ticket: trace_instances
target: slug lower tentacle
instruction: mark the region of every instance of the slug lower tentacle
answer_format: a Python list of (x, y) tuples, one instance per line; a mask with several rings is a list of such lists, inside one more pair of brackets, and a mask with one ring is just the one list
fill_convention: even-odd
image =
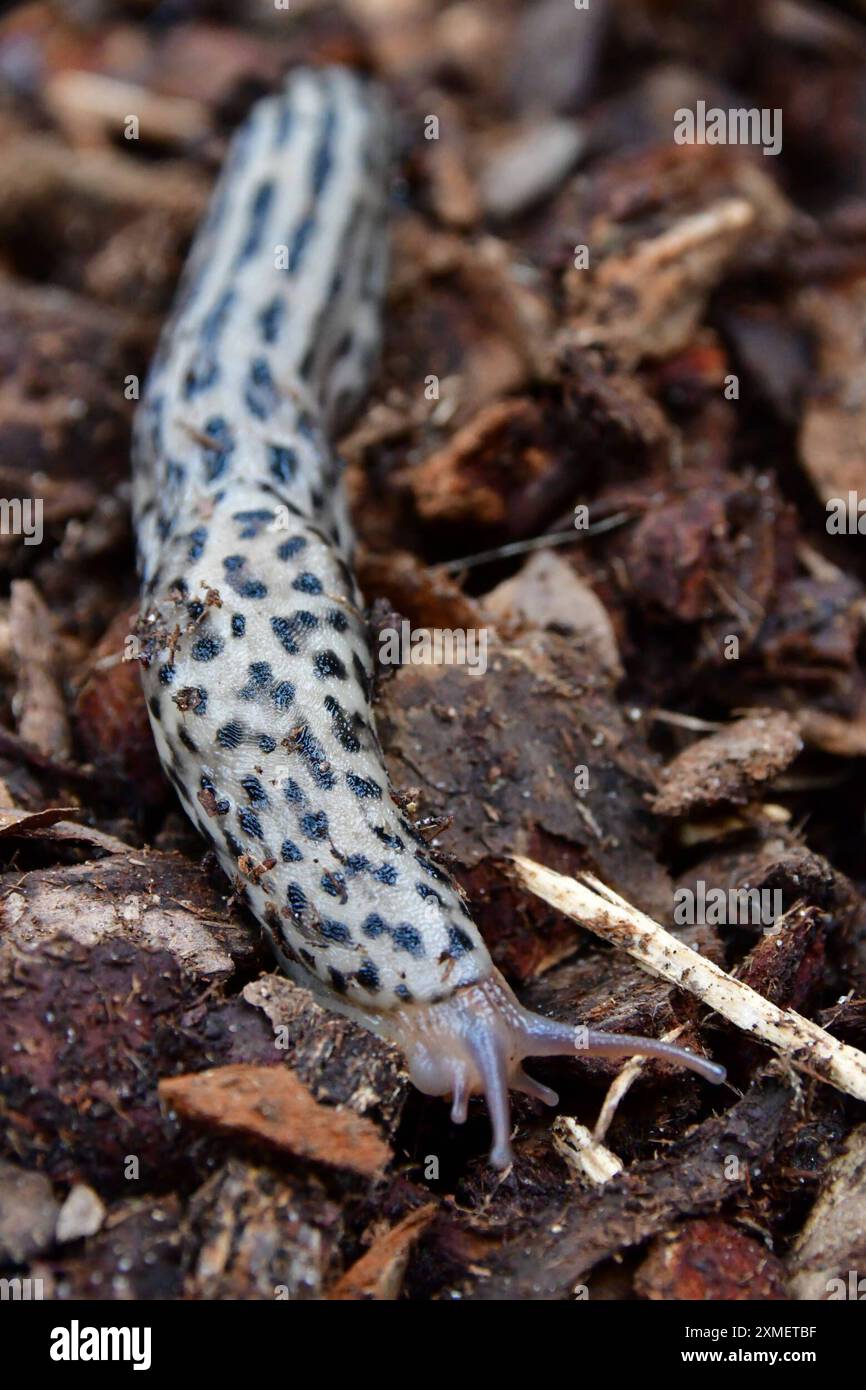
[[(389, 141), (386, 108), (378, 90), (341, 69), (293, 73), (282, 93), (258, 103), (234, 140), (206, 222), (198, 234), (136, 418), (134, 503), (144, 603), (140, 626), (145, 694), (160, 758), (186, 809), (270, 938), (282, 966), (327, 1003), (401, 1045), (421, 1090), (453, 1096), (454, 1119), (464, 1119), (470, 1094), (486, 1094), (494, 1126), (493, 1162), (509, 1158), (509, 1086), (553, 1104), (555, 1095), (521, 1072), (522, 1057), (574, 1051), (574, 1031), (524, 1011), (495, 969), (463, 899), (391, 796), (371, 707), (374, 662), (351, 566), (352, 544), (337, 459), (330, 444), (363, 398), (377, 355), (384, 280)], [(664, 1044), (590, 1033), (584, 1050), (666, 1056), (719, 1080), (719, 1068)]]

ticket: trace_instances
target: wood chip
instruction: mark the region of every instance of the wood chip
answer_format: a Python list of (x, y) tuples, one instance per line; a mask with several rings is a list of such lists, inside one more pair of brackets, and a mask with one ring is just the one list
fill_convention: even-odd
[(329, 1295), (330, 1299), (338, 1301), (362, 1300), (371, 1301), (393, 1300), (399, 1297), (411, 1250), (418, 1239), (433, 1219), (437, 1209), (435, 1203), (429, 1203), (411, 1213), (396, 1225), (375, 1240), (370, 1249), (342, 1276)]
[(708, 296), (727, 271), (748, 233), (755, 227), (756, 208), (743, 197), (733, 197), (720, 200), (603, 262), (590, 281), (585, 270), (569, 271), (568, 282), (580, 310), (573, 323), (573, 340), (580, 345), (606, 342), (625, 360), (664, 359), (688, 345), (705, 311)]
[(642, 1297), (654, 1300), (730, 1301), (756, 1300), (778, 1301), (786, 1299), (783, 1266), (762, 1241), (747, 1235), (725, 1220), (691, 1220), (675, 1231), (658, 1238), (636, 1276), (636, 1290)]
[(800, 295), (799, 312), (817, 339), (817, 371), (812, 374), (810, 397), (805, 406), (800, 433), (799, 446), (802, 463), (822, 502), (841, 497), (847, 504), (849, 489), (858, 495), (862, 492), (863, 472), (862, 458), (866, 447), (866, 368), (863, 357), (863, 342), (866, 331), (866, 277), (838, 289), (825, 286), (811, 287)]
[(159, 1087), (162, 1100), (185, 1119), (194, 1120), (221, 1131), (262, 1140), (280, 1150), (370, 1177), (380, 1175), (393, 1155), (374, 1124), (355, 1113), (321, 1106), (291, 1071), (284, 1067), (234, 1065), (162, 1080)]
[(484, 610), (498, 622), (510, 621), (540, 627), (550, 627), (575, 634), (598, 666), (616, 680), (622, 675), (616, 636), (607, 610), (590, 585), (579, 576), (574, 568), (552, 550), (546, 549), (533, 555), (515, 576), (502, 582), (484, 597)]
[[(560, 1201), (543, 1216), (535, 1212), (530, 1226), (486, 1263), (490, 1274), (473, 1287), (473, 1298), (486, 1301), (567, 1299), (591, 1270), (610, 1256), (662, 1232), (685, 1214), (704, 1212), (731, 1199), (751, 1183), (753, 1170), (765, 1163), (772, 1154), (793, 1100), (793, 1086), (775, 1077), (764, 1077), (753, 1084), (746, 1096), (721, 1117), (712, 1117), (686, 1135), (664, 1159), (635, 1164), (600, 1188), (576, 1194), (566, 1206)], [(719, 1155), (736, 1155), (736, 1169), (726, 1168)]]
[(56, 1238), (59, 1243), (71, 1242), (95, 1234), (101, 1227), (106, 1217), (106, 1208), (96, 1192), (86, 1184), (78, 1183), (73, 1186), (61, 1208), (57, 1222)]
[(35, 812), (30, 812), (16, 808), (0, 807), (0, 836), (45, 828), (66, 820), (69, 815), (77, 811), (77, 807), (66, 807), (48, 808)]
[(54, 1196), (51, 1182), (41, 1173), (27, 1171), (4, 1159), (0, 1159), (0, 1263), (18, 1265), (49, 1248), (53, 1241), (59, 1205)]
[(623, 1163), (596, 1138), (587, 1128), (571, 1117), (561, 1116), (554, 1121), (552, 1128), (554, 1146), (574, 1176), (585, 1186), (599, 1187), (623, 1170)]
[(64, 762), (70, 757), (72, 748), (70, 728), (59, 678), (60, 646), (52, 617), (35, 586), (28, 580), (13, 581), (11, 588), (10, 629), (18, 676), (18, 687), (15, 703), (19, 732), (22, 739), (43, 753)]
[(866, 1125), (861, 1124), (851, 1134), (841, 1152), (828, 1168), (820, 1193), (789, 1257), (790, 1278), (789, 1295), (795, 1299), (839, 1301), (848, 1299), (861, 1300), (866, 1296), (866, 1150)]
[(482, 174), (480, 191), (485, 211), (493, 218), (504, 220), (519, 214), (555, 190), (580, 157), (585, 147), (586, 138), (580, 126), (574, 121), (553, 119), (533, 123), (512, 137), (491, 155)]
[(692, 744), (666, 766), (660, 777), (660, 789), (652, 804), (657, 814), (682, 815), (696, 807), (709, 807), (728, 801), (745, 802), (759, 785), (770, 782), (793, 761), (803, 747), (797, 720), (782, 712), (775, 712), (738, 720), (718, 733)]
[(67, 70), (56, 74), (45, 86), (45, 101), (59, 123), (72, 137), (84, 143), (106, 141), (123, 134), (131, 112), (135, 114), (139, 123), (137, 137), (149, 142), (173, 144), (201, 139), (209, 132), (210, 124), (207, 111), (200, 102), (187, 98), (167, 96), (164, 92), (154, 93), (138, 84), (122, 81), (94, 72)]

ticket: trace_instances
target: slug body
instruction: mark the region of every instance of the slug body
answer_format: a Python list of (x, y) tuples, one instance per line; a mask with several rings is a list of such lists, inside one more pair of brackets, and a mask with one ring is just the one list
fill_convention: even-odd
[(142, 678), (158, 752), (182, 803), (263, 927), (283, 968), (328, 1003), (403, 1047), (414, 1082), (427, 1094), (452, 1095), (454, 1119), (463, 1119), (470, 1094), (486, 1094), (494, 1128), (493, 1163), (510, 1161), (509, 1086), (555, 1103), (555, 1095), (522, 1073), (522, 1057), (555, 1053), (647, 1054), (677, 1060), (715, 1081), (724, 1073), (704, 1059), (654, 1041), (576, 1030), (524, 1011), (496, 969), (458, 891), (391, 797), (371, 707), (373, 661), (351, 565), (352, 545), (337, 460), (330, 445), (363, 398), (376, 360), (385, 269), (389, 136), (385, 105), (377, 90), (338, 68), (293, 73), (281, 94), (260, 101), (235, 137), (209, 213), (198, 234), (136, 418), (134, 437), (134, 505), (142, 586)]

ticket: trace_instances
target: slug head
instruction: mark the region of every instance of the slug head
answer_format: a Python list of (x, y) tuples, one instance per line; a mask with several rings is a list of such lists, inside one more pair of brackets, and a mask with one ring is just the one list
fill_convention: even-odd
[(493, 1132), (490, 1161), (499, 1170), (512, 1162), (509, 1090), (517, 1090), (553, 1106), (559, 1100), (555, 1092), (525, 1074), (521, 1063), (525, 1057), (579, 1054), (614, 1057), (641, 1055), (663, 1059), (687, 1067), (715, 1084), (725, 1080), (724, 1068), (684, 1049), (656, 1040), (622, 1034), (611, 1034), (555, 1022), (522, 1007), (498, 971), (485, 979), (460, 989), (447, 999), (432, 1004), (411, 1006), (399, 1012), (393, 1036), (404, 1051), (412, 1080), (425, 1095), (452, 1095), (452, 1121), (465, 1122), (470, 1095), (483, 1094), (487, 1101)]

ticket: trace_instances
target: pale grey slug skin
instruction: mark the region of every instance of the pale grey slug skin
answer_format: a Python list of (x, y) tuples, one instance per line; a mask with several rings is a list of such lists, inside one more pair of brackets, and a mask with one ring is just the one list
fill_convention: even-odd
[[(195, 243), (136, 418), (134, 502), (151, 662), (142, 676), (161, 760), (189, 815), (213, 845), (227, 874), (245, 879), (245, 898), (293, 966), (302, 966), (347, 1002), (378, 1010), (437, 998), (490, 972), (490, 959), (459, 895), (391, 798), (369, 702), (373, 665), (351, 566), (351, 543), (338, 464), (328, 442), (363, 398), (376, 362), (385, 271), (389, 128), (382, 96), (344, 70), (296, 72), (282, 94), (261, 101), (235, 137), (208, 216)], [(177, 640), (158, 647), (179, 626)]]
[(136, 417), (133, 446), (135, 519), (142, 579), (142, 678), (158, 752), (182, 803), (263, 926), (283, 967), (337, 1008), (402, 1046), (414, 1081), (427, 1094), (453, 1096), (452, 1117), (464, 1120), (469, 1094), (485, 1092), (494, 1124), (493, 1163), (510, 1162), (509, 1086), (553, 1104), (557, 1096), (522, 1072), (522, 1057), (584, 1051), (612, 1056), (640, 1053), (668, 1057), (719, 1081), (724, 1071), (705, 1060), (654, 1040), (575, 1030), (524, 1010), (496, 970), (457, 890), (391, 797), (371, 707), (373, 664), (351, 563), (351, 537), (337, 460), (330, 445), (367, 391), (378, 350), (386, 255), (389, 125), (382, 94), (346, 71), (327, 69), (293, 73), (281, 94), (260, 101), (235, 137), (208, 215), (196, 239)]

